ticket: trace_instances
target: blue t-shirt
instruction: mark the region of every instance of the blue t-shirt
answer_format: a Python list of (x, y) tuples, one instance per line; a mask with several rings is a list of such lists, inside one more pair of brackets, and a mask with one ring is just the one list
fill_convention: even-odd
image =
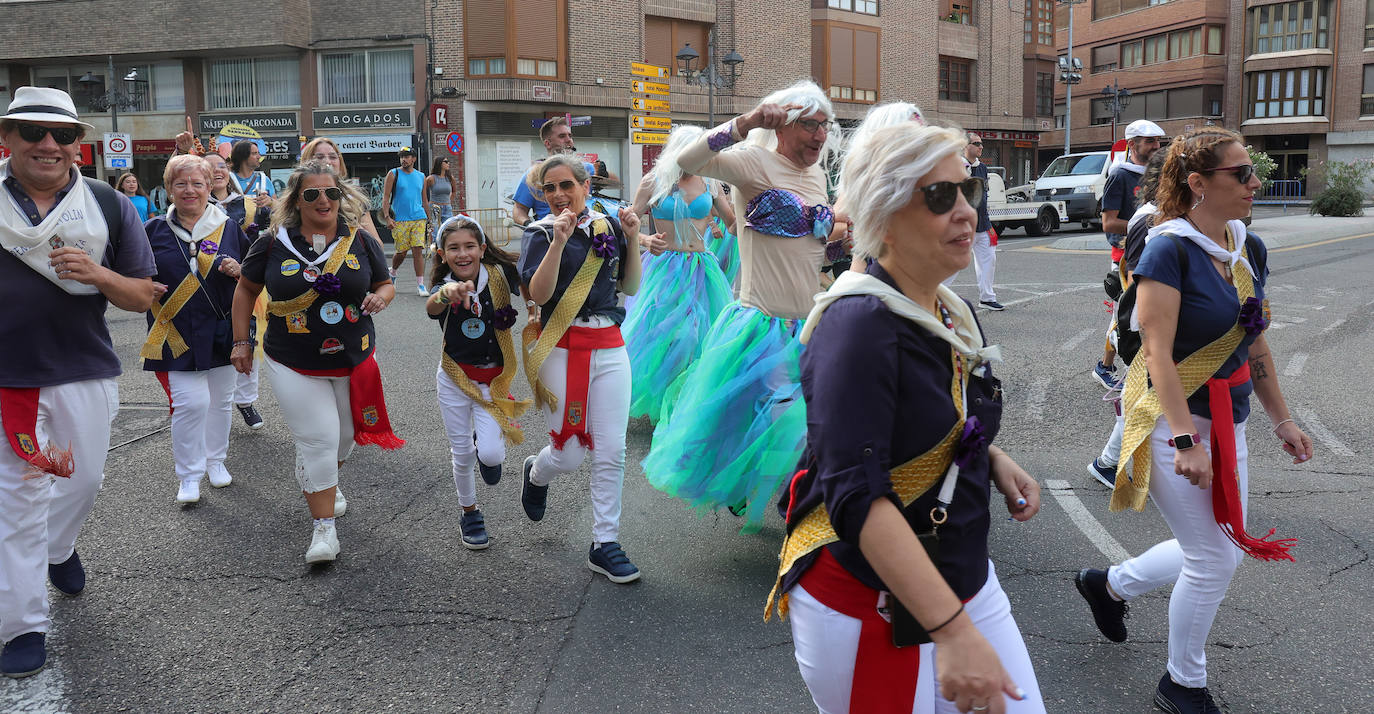
[[(1101, 211), (1116, 210), (1118, 219), (1129, 222), (1137, 207), (1137, 197), (1141, 175), (1120, 165), (1112, 169), (1105, 184), (1101, 205)], [(1124, 234), (1107, 233), (1108, 242), (1117, 247), (1123, 247)]]
[[(1186, 238), (1179, 237), (1178, 242), (1187, 253), (1188, 269), (1180, 274), (1180, 262), (1175, 242), (1166, 234), (1159, 234), (1147, 243), (1135, 270), (1135, 276), (1155, 280), (1181, 291), (1181, 300), (1172, 358), (1178, 362), (1220, 337), (1236, 323), (1240, 305), (1236, 290), (1215, 268), (1210, 257), (1202, 248)], [(1247, 241), (1247, 255), (1256, 272), (1254, 284), (1255, 297), (1261, 300), (1265, 298), (1264, 287), (1268, 277), (1267, 250), (1257, 237)], [(1216, 372), (1215, 377), (1227, 378), (1248, 360), (1249, 348), (1256, 338), (1246, 334), (1235, 351)], [(1248, 382), (1231, 388), (1234, 422), (1238, 424), (1247, 419), (1250, 411), (1249, 399), (1254, 384)], [(1205, 386), (1188, 397), (1190, 412), (1206, 418), (1212, 418)]]
[(151, 204), (146, 196), (136, 194), (129, 197), (130, 201), (138, 213), (140, 220), (145, 223), (151, 218)]
[[(550, 212), (548, 204), (544, 201), (542, 190), (530, 188), (527, 182), (529, 176), (528, 172), (521, 179), (513, 194), (514, 201), (531, 209), (531, 220), (539, 220)], [(595, 175), (595, 168), (593, 164), (584, 161), (584, 166), (590, 176)]]
[(254, 196), (260, 190), (264, 191), (271, 196), (275, 196), (275, 189), (272, 181), (263, 173), (259, 171), (255, 171), (246, 179), (241, 177), (236, 174), (232, 174), (237, 181), (240, 188), (241, 192), (247, 196)]
[(391, 172), (395, 179), (391, 202), (391, 210), (396, 221), (411, 221), (424, 220), (428, 217), (423, 204), (423, 186), (425, 175), (421, 171), (413, 169), (409, 172), (394, 168)]

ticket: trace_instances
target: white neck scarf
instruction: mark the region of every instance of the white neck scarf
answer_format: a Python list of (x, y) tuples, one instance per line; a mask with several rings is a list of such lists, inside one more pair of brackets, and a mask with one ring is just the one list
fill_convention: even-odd
[(860, 295), (871, 295), (879, 298), (893, 312), (911, 321), (947, 342), (970, 362), (971, 370), (985, 363), (1001, 361), (1000, 346), (983, 346), (983, 336), (970, 308), (957, 294), (942, 284), (937, 289), (937, 295), (950, 313), (954, 323), (952, 331), (942, 320), (883, 281), (871, 275), (845, 271), (832, 285), (829, 290), (814, 296), (815, 305), (807, 316), (800, 337), (803, 343), (808, 342), (823, 312), (836, 300), (842, 297)]
[[(110, 231), (97, 200), (83, 179), (79, 177), (71, 190), (51, 209), (38, 225), (30, 225), (28, 218), (7, 189), (0, 189), (0, 245), (26, 265), (71, 295), (95, 295), (99, 288), (72, 280), (60, 278), (50, 263), (49, 254), (59, 247), (77, 247), (99, 265), (103, 260)], [(10, 175), (9, 163), (8, 159), (0, 163), (0, 183)]]
[[(471, 305), (470, 311), (476, 316), (480, 317), (481, 313), (481, 306), (479, 298), (480, 294), (487, 288), (489, 279), (489, 274), (485, 264), (479, 263), (479, 273), (475, 282), (475, 292), (470, 293)], [(453, 273), (451, 273), (443, 279), (444, 284), (455, 283), (460, 281)]]
[(1145, 166), (1134, 163), (1128, 160), (1123, 161), (1118, 163), (1117, 166), (1131, 172), (1142, 176), (1145, 170)]
[(203, 213), (189, 233), (176, 221), (181, 218), (176, 213), (175, 208), (169, 210), (166, 222), (173, 233), (178, 238), (192, 248), (189, 260), (190, 269), (194, 272), (198, 268), (195, 256), (200, 242), (212, 234), (221, 226), (227, 222), (229, 216), (214, 204), (207, 204)]
[(1148, 202), (1138, 207), (1128, 222), (1128, 233), (1135, 225), (1151, 216), (1157, 212), (1157, 208), (1153, 202)]
[(1227, 229), (1236, 248), (1231, 252), (1201, 233), (1185, 218), (1180, 217), (1155, 225), (1149, 229), (1148, 238), (1164, 233), (1171, 233), (1188, 239), (1208, 253), (1211, 257), (1223, 263), (1233, 270), (1236, 264), (1243, 264), (1253, 278), (1256, 274), (1252, 264), (1242, 254), (1245, 247), (1247, 228), (1241, 220), (1232, 220), (1227, 222)]
[(301, 252), (296, 248), (285, 227), (279, 227), (276, 238), (308, 268), (312, 268), (323, 265), (342, 242), (341, 237), (336, 236), (334, 241), (312, 261), (305, 258)]

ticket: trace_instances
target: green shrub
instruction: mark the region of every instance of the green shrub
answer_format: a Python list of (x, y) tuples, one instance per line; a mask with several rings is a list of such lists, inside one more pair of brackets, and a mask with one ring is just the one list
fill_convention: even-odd
[(1362, 216), (1363, 194), (1357, 189), (1345, 186), (1335, 186), (1325, 190), (1314, 199), (1309, 209), (1309, 214), (1316, 215), (1344, 217)]
[(1253, 164), (1255, 172), (1262, 182), (1261, 192), (1265, 191), (1272, 183), (1271, 177), (1277, 168), (1277, 165), (1273, 158), (1266, 153), (1255, 149), (1251, 146), (1247, 144), (1246, 149), (1249, 154)]

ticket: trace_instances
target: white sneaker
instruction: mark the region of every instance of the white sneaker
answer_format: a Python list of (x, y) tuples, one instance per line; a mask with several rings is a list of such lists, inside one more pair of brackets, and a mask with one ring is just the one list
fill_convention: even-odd
[(340, 551), (340, 547), (335, 526), (331, 523), (320, 523), (314, 527), (311, 545), (307, 551), (305, 558), (307, 563), (313, 563), (331, 561), (335, 560)]
[(394, 282), (397, 277), (397, 273), (396, 269), (390, 268), (388, 270), (389, 278)]
[(184, 504), (197, 503), (200, 499), (200, 477), (182, 479), (177, 493), (176, 502)]
[(422, 281), (417, 285), (417, 295), (422, 296), (428, 296), (429, 294)]
[(211, 485), (216, 488), (221, 488), (229, 486), (232, 482), (232, 477), (222, 463), (216, 463), (208, 465), (208, 478)]
[(336, 494), (334, 510), (334, 517), (337, 518), (342, 516), (346, 511), (348, 503), (340, 488), (336, 487)]

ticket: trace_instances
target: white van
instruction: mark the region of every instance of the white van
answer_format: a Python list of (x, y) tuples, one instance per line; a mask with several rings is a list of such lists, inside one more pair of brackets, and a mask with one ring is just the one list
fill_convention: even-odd
[(1098, 151), (1068, 154), (1058, 157), (1050, 164), (1036, 181), (1034, 198), (1038, 201), (1064, 201), (1067, 205), (1067, 213), (1070, 221), (1078, 221), (1086, 225), (1095, 223), (1100, 225), (1101, 217), (1100, 202), (1103, 195), (1108, 174), (1112, 165), (1110, 151)]

